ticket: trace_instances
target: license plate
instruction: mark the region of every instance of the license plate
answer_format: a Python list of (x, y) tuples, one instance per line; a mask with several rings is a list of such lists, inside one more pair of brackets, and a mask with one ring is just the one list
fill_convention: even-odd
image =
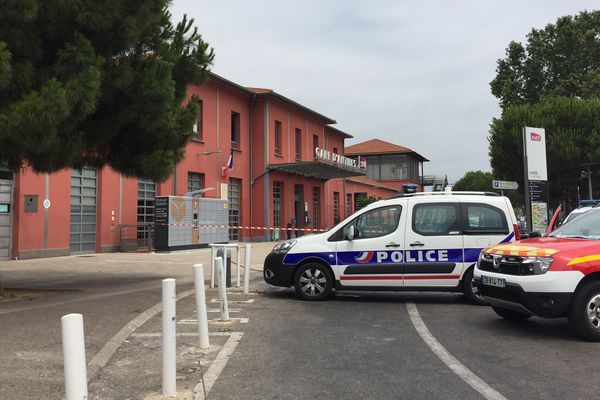
[(493, 286), (503, 288), (507, 287), (506, 286), (506, 280), (502, 278), (499, 278), (487, 276), (483, 275), (481, 278), (482, 283), (485, 285)]

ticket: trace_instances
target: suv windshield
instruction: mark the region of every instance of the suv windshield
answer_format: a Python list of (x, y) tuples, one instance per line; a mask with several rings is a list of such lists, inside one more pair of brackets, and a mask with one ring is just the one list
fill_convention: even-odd
[(579, 217), (572, 219), (554, 231), (549, 235), (550, 237), (571, 238), (579, 238), (600, 240), (600, 209), (590, 209)]

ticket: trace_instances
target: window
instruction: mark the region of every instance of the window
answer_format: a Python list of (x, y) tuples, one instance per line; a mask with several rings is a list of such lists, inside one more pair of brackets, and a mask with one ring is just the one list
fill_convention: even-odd
[(203, 141), (203, 101), (199, 99), (199, 110), (198, 115), (195, 121), (193, 129), (193, 135), (192, 137), (194, 140)]
[(231, 137), (232, 147), (236, 149), (240, 149), (240, 114), (236, 112), (232, 112), (231, 115)]
[(151, 245), (151, 229), (149, 225), (154, 222), (155, 196), (156, 196), (156, 184), (153, 182), (148, 180), (138, 179), (138, 193), (137, 232), (137, 237), (138, 247), (147, 247)]
[(339, 192), (333, 192), (333, 210), (334, 220), (334, 224), (336, 224), (340, 222), (339, 203)]
[[(230, 204), (229, 205), (229, 226), (240, 226), (241, 219), (240, 218), (241, 206), (240, 202), (241, 198), (241, 180), (239, 179), (230, 178), (229, 183), (229, 191), (228, 195)], [(229, 229), (229, 239), (233, 241), (240, 241), (240, 229), (236, 228)]]
[(204, 174), (200, 173), (192, 172), (188, 172), (188, 176), (187, 191), (189, 192), (193, 192), (204, 188), (205, 186), (205, 178)]
[(451, 232), (460, 233), (459, 212), (457, 204), (440, 203), (438, 204), (420, 204), (415, 206), (413, 210), (412, 230), (416, 233), (427, 236), (447, 235)]
[(350, 216), (352, 213), (352, 194), (348, 193), (347, 195), (346, 193), (346, 217)]
[(368, 178), (379, 180), (408, 180), (419, 181), (419, 162), (415, 158), (405, 155), (379, 155), (377, 156), (370, 156), (366, 157), (367, 167), (366, 173)]
[(489, 205), (481, 204), (473, 204), (465, 203), (461, 205), (462, 214), (464, 217), (463, 225), (464, 225), (464, 234), (476, 233), (477, 234), (487, 233), (492, 234), (508, 234), (508, 224), (504, 212), (497, 208)]
[(334, 154), (338, 154), (338, 150), (337, 147), (333, 147), (333, 152)]
[(313, 200), (313, 207), (312, 211), (313, 215), (313, 227), (317, 229), (320, 228), (321, 223), (320, 218), (320, 199), (321, 195), (320, 188), (318, 187), (313, 187), (312, 202)]
[(315, 149), (319, 147), (319, 139), (318, 135), (313, 135), (313, 158), (316, 157), (315, 152), (316, 154)]
[(401, 206), (390, 206), (376, 209), (363, 213), (352, 221), (344, 226), (342, 230), (342, 236), (341, 240), (344, 240), (347, 236), (350, 226), (354, 226), (355, 230), (354, 239), (360, 239), (375, 238), (387, 235), (393, 233), (398, 227), (401, 211)]
[(275, 154), (278, 155), (282, 155), (282, 122), (280, 121), (275, 121)]
[(365, 192), (358, 192), (354, 194), (354, 212), (358, 211), (364, 207), (368, 198), (368, 194)]
[(274, 227), (278, 227), (278, 228), (282, 227), (282, 203), (283, 183), (276, 180), (273, 184), (273, 219)]
[(295, 128), (295, 156), (296, 160), (301, 160), (302, 154), (302, 133), (301, 129), (297, 128)]

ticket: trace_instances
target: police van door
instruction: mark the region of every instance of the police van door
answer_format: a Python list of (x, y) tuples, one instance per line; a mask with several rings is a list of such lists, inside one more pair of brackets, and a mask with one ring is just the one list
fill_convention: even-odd
[(367, 211), (358, 215), (344, 226), (336, 240), (337, 264), (334, 269), (336, 277), (342, 286), (388, 286), (393, 287), (402, 285), (403, 279), (402, 248), (404, 241), (405, 208), (400, 205), (389, 205)]
[(461, 230), (460, 209), (458, 200), (443, 196), (436, 198), (427, 195), (427, 198), (417, 199), (410, 203), (407, 212), (407, 217), (404, 259), (404, 287), (429, 287), (433, 286), (446, 287), (457, 286), (463, 270), (463, 238)]

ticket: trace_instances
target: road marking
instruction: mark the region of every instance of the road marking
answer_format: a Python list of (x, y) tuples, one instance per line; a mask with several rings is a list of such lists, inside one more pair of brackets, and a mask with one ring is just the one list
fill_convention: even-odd
[(204, 380), (204, 387), (206, 392), (203, 391), (203, 383), (199, 382), (194, 388), (193, 392), (194, 400), (198, 400), (205, 399), (222, 372), (242, 337), (244, 333), (240, 332), (231, 332), (231, 335), (210, 366), (204, 375), (203, 382)]
[[(162, 333), (133, 333), (129, 336), (131, 337), (142, 338), (151, 338), (162, 337)], [(210, 336), (220, 337), (225, 336), (229, 336), (232, 334), (228, 332), (210, 332), (209, 335)], [(177, 333), (177, 336), (184, 337), (197, 337), (199, 333)]]
[[(91, 382), (97, 373), (105, 366), (116, 351), (123, 343), (136, 329), (140, 327), (157, 314), (162, 311), (162, 303), (159, 303), (140, 314), (128, 323), (111, 338), (102, 348), (89, 362), (87, 367), (88, 375), (88, 382)], [(195, 290), (193, 289), (179, 293), (176, 297), (176, 301), (188, 296), (194, 294)]]
[[(239, 304), (250, 304), (254, 302), (256, 300), (254, 299), (250, 299), (246, 300), (229, 300), (228, 303)], [(220, 300), (216, 298), (214, 298), (209, 301), (211, 303), (216, 303), (220, 302)]]
[[(240, 323), (241, 324), (245, 324), (249, 323), (249, 318), (229, 318), (229, 320), (225, 321), (224, 321), (219, 318), (216, 319), (208, 320), (209, 325), (210, 324), (227, 324), (232, 323), (236, 321)], [(188, 319), (184, 320), (180, 320), (177, 324), (184, 325), (193, 325), (197, 324), (197, 320), (195, 319)]]
[(478, 392), (484, 397), (489, 400), (508, 400), (466, 367), (445, 349), (430, 332), (421, 317), (414, 303), (407, 303), (407, 309), (411, 320), (418, 334), (431, 350), (442, 362), (465, 382)]

